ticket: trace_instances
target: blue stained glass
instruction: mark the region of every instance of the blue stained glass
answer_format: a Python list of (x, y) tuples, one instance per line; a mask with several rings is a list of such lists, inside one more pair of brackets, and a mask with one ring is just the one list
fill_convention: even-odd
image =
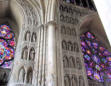
[(107, 63), (107, 62), (106, 58), (102, 58), (101, 60), (103, 63)]
[(94, 39), (94, 36), (89, 32), (86, 33), (87, 38), (92, 39)]
[(86, 60), (90, 60), (90, 55), (89, 57), (86, 53), (86, 55), (84, 55), (84, 57)]
[(1, 25), (0, 28), (0, 66), (4, 68), (10, 68), (11, 66), (12, 61), (11, 61), (14, 57), (15, 42), (14, 37), (15, 37), (13, 32), (12, 31), (9, 27), (10, 26), (5, 25)]
[(84, 51), (85, 53), (85, 51), (84, 47), (81, 47), (83, 53)]
[(88, 32), (84, 33), (81, 37), (81, 46), (83, 47), (82, 49), (83, 55), (85, 62), (85, 64), (87, 75), (90, 79), (92, 79), (96, 80), (100, 82), (103, 82), (104, 80), (103, 78), (104, 74), (107, 74), (109, 78), (110, 81), (111, 79), (111, 53), (102, 46), (99, 44), (103, 44), (92, 34), (93, 33)]
[(94, 42), (92, 44), (95, 49), (99, 48), (98, 47), (98, 43)]
[(91, 47), (91, 42), (87, 40), (86, 41), (89, 47)]

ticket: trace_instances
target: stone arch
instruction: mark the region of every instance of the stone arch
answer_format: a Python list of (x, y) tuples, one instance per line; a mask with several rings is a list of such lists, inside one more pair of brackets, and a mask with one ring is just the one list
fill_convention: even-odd
[(21, 67), (20, 71), (19, 69), (18, 81), (19, 82), (20, 82), (24, 83), (26, 74), (24, 67)]
[(30, 84), (32, 84), (33, 72), (32, 68), (30, 67), (27, 71), (27, 81), (26, 82)]
[(66, 35), (66, 29), (64, 25), (62, 25), (61, 28), (61, 33), (65, 35)]
[(35, 57), (35, 50), (32, 46), (29, 53), (29, 60), (30, 60), (34, 61)]
[(64, 86), (70, 86), (70, 78), (67, 74), (67, 76), (64, 76)]
[(79, 76), (79, 86), (85, 86), (85, 84), (83, 76)]
[(67, 42), (64, 40), (62, 40), (62, 48), (63, 50), (67, 50)]
[(75, 59), (72, 55), (69, 59), (69, 64), (70, 68), (75, 68), (76, 67), (75, 60)]
[(68, 49), (69, 51), (73, 51), (73, 45), (71, 41), (70, 40), (67, 44)]
[(37, 36), (36, 32), (34, 32), (32, 33), (31, 42), (36, 42), (37, 40)]
[(71, 33), (71, 28), (69, 27), (70, 26), (66, 27), (67, 36), (68, 34), (70, 37)]
[(75, 28), (72, 28), (71, 30), (71, 34), (72, 36), (76, 36), (77, 35), (76, 32)]
[(75, 52), (79, 52), (79, 48), (78, 43), (74, 42), (73, 45), (73, 51)]
[(31, 35), (30, 31), (28, 31), (30, 30), (26, 31), (24, 39), (26, 41), (30, 41)]
[(71, 86), (78, 86), (77, 76), (76, 75), (72, 75), (71, 80)]
[(68, 68), (69, 66), (69, 61), (66, 55), (63, 57), (63, 64), (64, 68)]
[(21, 58), (26, 60), (28, 57), (28, 48), (29, 47), (25, 46), (22, 51), (22, 57)]
[(81, 61), (79, 57), (77, 57), (76, 60), (77, 67), (79, 70), (82, 69), (82, 65)]
[[(110, 45), (105, 32), (104, 28), (98, 15), (96, 12), (92, 12), (94, 13), (87, 15), (83, 17), (81, 23), (80, 21), (80, 25), (79, 30), (80, 28), (79, 32), (80, 30), (79, 36), (80, 36), (84, 33), (88, 31), (92, 32), (98, 39), (104, 43), (104, 44), (101, 45), (105, 46), (110, 52), (111, 50), (110, 48), (109, 50), (110, 46), (109, 48)], [(102, 38), (101, 36), (102, 34)]]

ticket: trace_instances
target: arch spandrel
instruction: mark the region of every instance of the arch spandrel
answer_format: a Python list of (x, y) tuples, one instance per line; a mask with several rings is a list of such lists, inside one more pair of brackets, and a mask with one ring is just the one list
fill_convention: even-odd
[(107, 48), (108, 48), (109, 51), (111, 51), (111, 49), (109, 47), (110, 45), (105, 32), (104, 28), (100, 19), (97, 13), (98, 12), (93, 12), (93, 13), (82, 17), (81, 22), (79, 24), (79, 30), (80, 28), (79, 32), (79, 36), (84, 33), (88, 31), (89, 31), (95, 34), (96, 37), (100, 39), (100, 42), (101, 40), (104, 44), (103, 45)]

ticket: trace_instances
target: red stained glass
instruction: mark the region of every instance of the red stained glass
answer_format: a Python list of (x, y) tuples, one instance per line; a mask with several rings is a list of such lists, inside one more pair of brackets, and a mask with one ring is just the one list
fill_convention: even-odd
[(14, 37), (15, 37), (13, 32), (12, 31), (9, 27), (8, 25), (1, 25), (0, 28), (0, 66), (4, 68), (10, 68), (12, 61), (11, 61), (14, 57), (14, 48), (16, 44), (15, 43)]

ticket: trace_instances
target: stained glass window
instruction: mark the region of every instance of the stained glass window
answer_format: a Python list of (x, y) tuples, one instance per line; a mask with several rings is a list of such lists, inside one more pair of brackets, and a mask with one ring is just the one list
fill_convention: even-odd
[(104, 81), (103, 77), (106, 76), (107, 76), (108, 80), (111, 80), (111, 54), (106, 48), (102, 46), (102, 44), (95, 36), (95, 35), (90, 32), (85, 32), (87, 33), (82, 34), (80, 38), (81, 40), (81, 48), (83, 55), (85, 63), (86, 71), (88, 78), (88, 79), (97, 80), (100, 82), (103, 82)]
[(13, 29), (10, 29), (8, 25), (0, 25), (0, 67), (5, 68), (10, 68), (11, 66), (12, 61), (14, 58), (15, 43), (15, 36), (12, 30)]

